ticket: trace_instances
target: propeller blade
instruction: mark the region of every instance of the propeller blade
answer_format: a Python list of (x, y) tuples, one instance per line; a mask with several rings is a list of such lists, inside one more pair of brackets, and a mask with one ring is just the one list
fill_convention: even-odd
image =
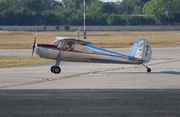
[(33, 42), (32, 49), (32, 56), (33, 58), (33, 54), (36, 46), (36, 36), (35, 34), (34, 44)]

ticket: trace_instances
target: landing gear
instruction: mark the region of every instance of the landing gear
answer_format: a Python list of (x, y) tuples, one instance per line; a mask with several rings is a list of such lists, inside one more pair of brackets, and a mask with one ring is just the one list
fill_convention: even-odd
[(58, 66), (52, 66), (51, 68), (51, 72), (57, 74), (59, 74), (61, 72), (61, 68)]
[(59, 74), (61, 72), (61, 68), (59, 66), (60, 62), (60, 58), (59, 55), (54, 66), (52, 66), (50, 70), (51, 70), (52, 73)]
[(151, 71), (151, 69), (147, 67), (147, 66), (142, 63), (142, 65), (146, 67), (147, 68), (147, 72), (150, 73)]

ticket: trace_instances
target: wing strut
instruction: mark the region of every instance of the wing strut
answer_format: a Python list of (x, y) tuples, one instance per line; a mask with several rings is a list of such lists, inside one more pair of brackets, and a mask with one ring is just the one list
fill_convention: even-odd
[(59, 66), (61, 58), (62, 51), (65, 44), (65, 40), (62, 40), (62, 43), (58, 54), (55, 66)]

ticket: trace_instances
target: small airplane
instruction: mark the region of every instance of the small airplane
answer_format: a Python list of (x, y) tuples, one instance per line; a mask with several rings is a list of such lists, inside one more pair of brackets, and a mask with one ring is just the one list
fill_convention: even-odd
[(147, 72), (151, 72), (151, 69), (147, 67), (144, 63), (148, 63), (151, 59), (152, 51), (150, 43), (145, 39), (138, 39), (134, 44), (128, 55), (126, 55), (99, 47), (93, 45), (89, 42), (84, 41), (77, 38), (66, 37), (62, 37), (58, 36), (51, 44), (36, 44), (36, 37), (35, 35), (34, 43), (32, 46), (32, 57), (34, 52), (34, 50), (38, 56), (39, 54), (39, 57), (44, 58), (56, 60), (55, 65), (53, 65), (50, 69), (52, 73), (58, 74), (61, 72), (61, 68), (59, 67), (60, 63), (60, 61), (65, 61), (80, 62), (99, 63), (105, 63), (124, 64), (134, 64), (146, 66)]

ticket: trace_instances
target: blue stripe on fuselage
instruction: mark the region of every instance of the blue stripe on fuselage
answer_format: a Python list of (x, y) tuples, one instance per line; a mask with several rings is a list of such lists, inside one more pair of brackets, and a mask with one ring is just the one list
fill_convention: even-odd
[(127, 56), (119, 53), (108, 50), (95, 46), (91, 45), (92, 44), (88, 44), (84, 47), (86, 47), (91, 50), (95, 52), (101, 53), (113, 56), (122, 57), (127, 58)]

